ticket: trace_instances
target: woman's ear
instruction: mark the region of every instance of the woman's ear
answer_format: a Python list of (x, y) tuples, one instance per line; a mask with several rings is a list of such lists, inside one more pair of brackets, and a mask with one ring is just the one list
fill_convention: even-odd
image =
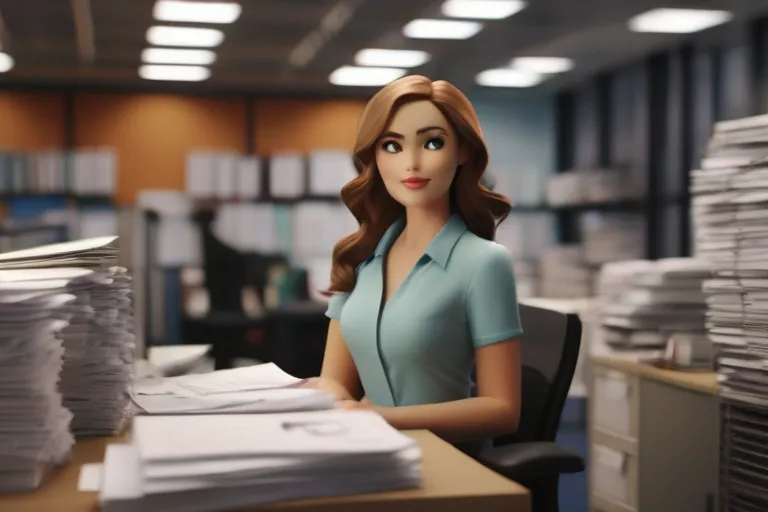
[(468, 161), (470, 156), (470, 151), (466, 144), (462, 144), (459, 149), (458, 161), (458, 165), (461, 166), (465, 165)]

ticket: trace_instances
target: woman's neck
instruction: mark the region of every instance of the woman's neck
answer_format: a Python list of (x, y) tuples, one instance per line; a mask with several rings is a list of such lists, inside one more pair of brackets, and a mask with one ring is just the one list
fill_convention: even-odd
[(401, 247), (409, 251), (423, 252), (447, 222), (451, 215), (449, 205), (441, 205), (438, 207), (414, 207), (406, 208), (406, 225), (399, 239)]

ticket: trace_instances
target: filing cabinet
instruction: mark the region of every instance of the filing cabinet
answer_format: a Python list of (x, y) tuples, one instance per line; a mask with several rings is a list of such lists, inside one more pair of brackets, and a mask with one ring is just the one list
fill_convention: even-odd
[(591, 512), (715, 512), (719, 460), (719, 404), (714, 374), (671, 372), (633, 361), (603, 356), (594, 356), (591, 361), (592, 369), (589, 385), (589, 451), (588, 455), (590, 508)]

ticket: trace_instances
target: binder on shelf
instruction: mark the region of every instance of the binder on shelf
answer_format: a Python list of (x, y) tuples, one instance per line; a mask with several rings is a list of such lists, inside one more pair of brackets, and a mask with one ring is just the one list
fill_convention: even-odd
[(81, 150), (70, 152), (51, 150), (25, 153), (17, 152), (0, 152), (0, 195), (7, 197), (20, 196), (54, 196), (69, 195), (75, 197), (87, 196), (96, 197), (112, 197), (116, 191), (117, 155), (112, 149)]
[(317, 150), (311, 152), (308, 157), (308, 171), (309, 175), (308, 186), (308, 195), (320, 197), (338, 197), (343, 186), (348, 182), (359, 175), (353, 163), (351, 152), (340, 150)]
[(278, 153), (271, 156), (269, 163), (269, 194), (271, 198), (280, 199), (296, 199), (300, 198), (306, 194), (306, 186), (305, 161), (303, 157), (300, 153)]
[(195, 199), (241, 200), (255, 200), (261, 195), (262, 173), (261, 159), (256, 156), (242, 156), (232, 152), (217, 152), (195, 151), (187, 154), (185, 168), (185, 188), (187, 193)]

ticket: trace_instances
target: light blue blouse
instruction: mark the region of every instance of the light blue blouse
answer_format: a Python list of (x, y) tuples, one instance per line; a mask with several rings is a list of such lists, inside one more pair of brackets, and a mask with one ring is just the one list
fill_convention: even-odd
[(475, 349), (522, 335), (511, 256), (504, 246), (481, 238), (472, 233), (458, 214), (454, 214), (432, 241), (423, 255), (387, 304), (383, 304), (385, 257), (406, 224), (402, 218), (386, 231), (371, 257), (358, 266), (356, 285), (352, 292), (334, 295), (325, 314), (331, 319), (340, 319), (342, 333), (356, 365), (365, 394), (377, 406), (403, 406), (445, 402), (471, 397)]

